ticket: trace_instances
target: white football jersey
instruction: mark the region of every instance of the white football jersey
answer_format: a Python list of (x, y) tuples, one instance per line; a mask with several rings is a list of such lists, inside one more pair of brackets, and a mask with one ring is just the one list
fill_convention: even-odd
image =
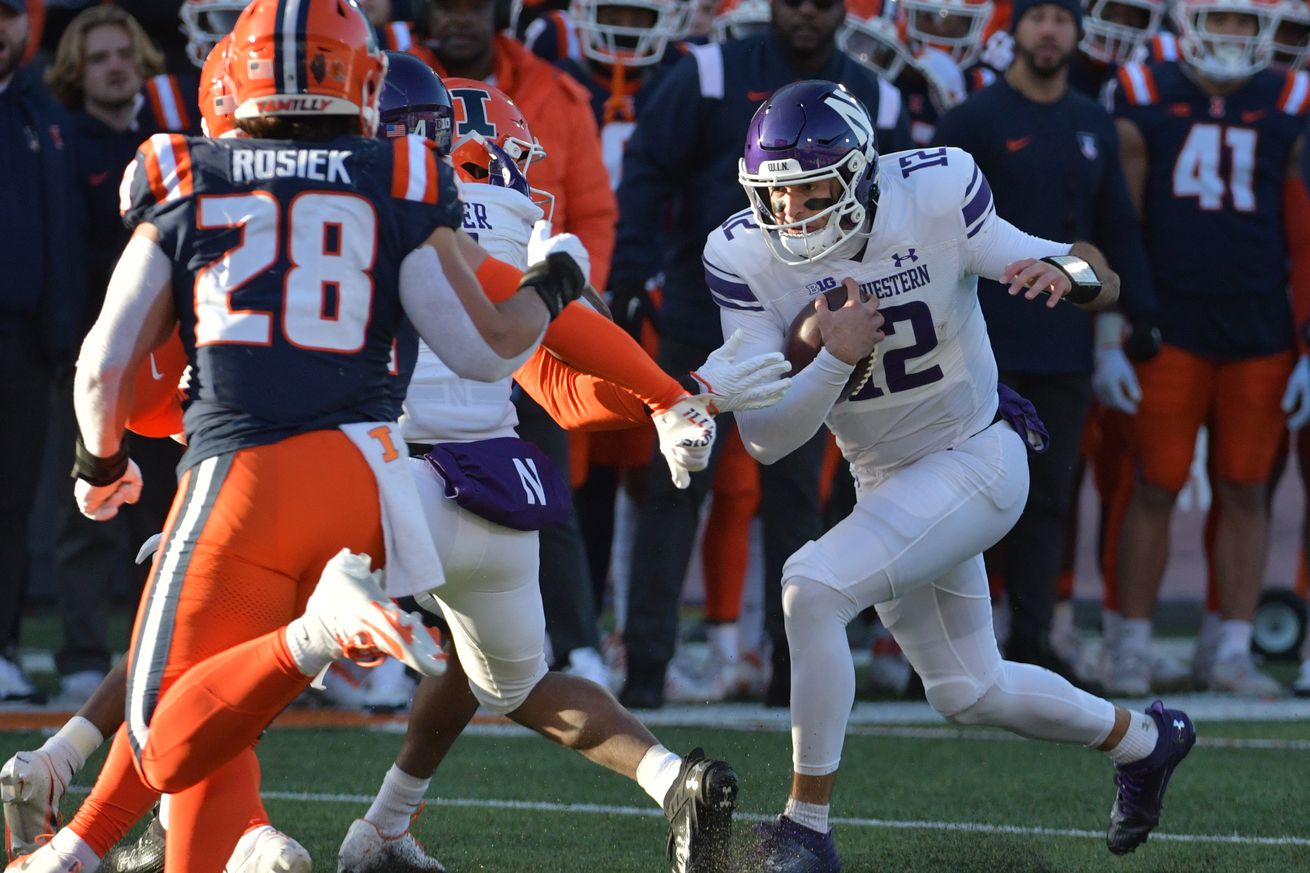
[[(425, 443), (470, 441), (514, 435), (517, 416), (510, 396), (512, 380), (508, 378), (494, 383), (463, 379), (451, 371), (420, 338), (416, 364), (403, 407), (400, 423), (403, 436), (409, 442)], [(462, 184), (459, 190), (464, 206), (463, 228), (494, 258), (522, 269), (527, 267), (527, 244), (533, 224), (543, 216), (542, 210), (523, 195), (510, 189), (483, 184)]]
[[(826, 420), (846, 458), (863, 471), (896, 467), (959, 444), (991, 423), (997, 408), (997, 369), (977, 295), (977, 277), (998, 278), (1005, 265), (1021, 258), (1066, 254), (1071, 246), (1023, 234), (996, 214), (989, 185), (969, 153), (955, 148), (936, 148), (881, 155), (878, 170), (879, 195), (870, 237), (844, 243), (840, 251), (820, 261), (791, 266), (774, 259), (749, 209), (735, 214), (709, 235), (704, 252), (707, 285), (721, 309), (724, 336), (742, 328), (747, 337), (738, 357), (782, 350), (790, 323), (823, 292), (837, 288), (849, 276), (877, 299), (886, 324), (871, 377), (859, 392), (827, 409)], [(802, 372), (795, 378), (790, 394), (778, 407), (743, 414), (743, 434), (756, 444), (798, 445), (813, 432), (814, 420), (800, 422), (787, 413), (804, 402), (806, 391), (815, 396), (832, 389)], [(808, 427), (809, 434), (778, 432)]]

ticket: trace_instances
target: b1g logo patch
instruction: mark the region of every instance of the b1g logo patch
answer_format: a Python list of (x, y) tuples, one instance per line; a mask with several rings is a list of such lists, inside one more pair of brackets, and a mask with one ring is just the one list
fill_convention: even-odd
[(812, 297), (837, 287), (837, 280), (833, 277), (829, 276), (806, 285), (806, 291), (808, 295)]

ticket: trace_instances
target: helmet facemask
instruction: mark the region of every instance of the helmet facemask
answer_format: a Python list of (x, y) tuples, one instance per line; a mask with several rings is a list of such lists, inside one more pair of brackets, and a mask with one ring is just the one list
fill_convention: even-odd
[(1164, 4), (1155, 0), (1090, 0), (1083, 21), (1084, 35), (1079, 47), (1090, 57), (1108, 64), (1122, 64), (1139, 60), (1143, 45), (1159, 31), (1164, 10)]
[[(1211, 3), (1192, 3), (1180, 0), (1172, 11), (1180, 34), (1179, 48), (1182, 58), (1204, 76), (1217, 82), (1230, 82), (1250, 77), (1269, 65), (1272, 55), (1272, 40), (1276, 19), (1273, 8), (1242, 0)], [(1255, 21), (1255, 33), (1251, 35), (1212, 33), (1207, 26), (1209, 16), (1218, 12), (1250, 16)]]
[[(574, 0), (570, 13), (579, 31), (582, 53), (589, 59), (607, 66), (641, 67), (658, 63), (662, 58), (669, 41), (680, 37), (685, 30), (688, 7), (686, 0)], [(601, 20), (610, 18), (614, 11), (620, 11), (633, 22), (620, 24)]]

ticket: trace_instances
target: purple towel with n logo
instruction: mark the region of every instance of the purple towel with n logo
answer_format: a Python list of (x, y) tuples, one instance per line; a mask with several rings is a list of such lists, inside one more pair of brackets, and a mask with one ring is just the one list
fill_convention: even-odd
[(444, 443), (436, 445), (423, 457), (446, 481), (445, 493), (462, 507), (493, 523), (518, 530), (531, 531), (566, 522), (571, 511), (571, 494), (568, 485), (545, 453), (535, 445), (515, 437), (504, 437), (465, 443)]

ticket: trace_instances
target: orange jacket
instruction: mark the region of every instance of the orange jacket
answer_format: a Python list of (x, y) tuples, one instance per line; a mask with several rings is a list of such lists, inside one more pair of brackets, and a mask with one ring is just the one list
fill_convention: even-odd
[[(493, 68), (494, 84), (516, 102), (548, 156), (545, 160), (531, 164), (529, 182), (555, 195), (554, 227), (557, 232), (567, 231), (580, 237), (591, 258), (591, 285), (605, 290), (615, 238), (617, 205), (603, 161), (599, 133), (587, 90), (567, 74), (535, 56), (513, 38), (496, 35)], [(420, 44), (410, 49), (444, 77), (446, 73), (431, 51)]]

